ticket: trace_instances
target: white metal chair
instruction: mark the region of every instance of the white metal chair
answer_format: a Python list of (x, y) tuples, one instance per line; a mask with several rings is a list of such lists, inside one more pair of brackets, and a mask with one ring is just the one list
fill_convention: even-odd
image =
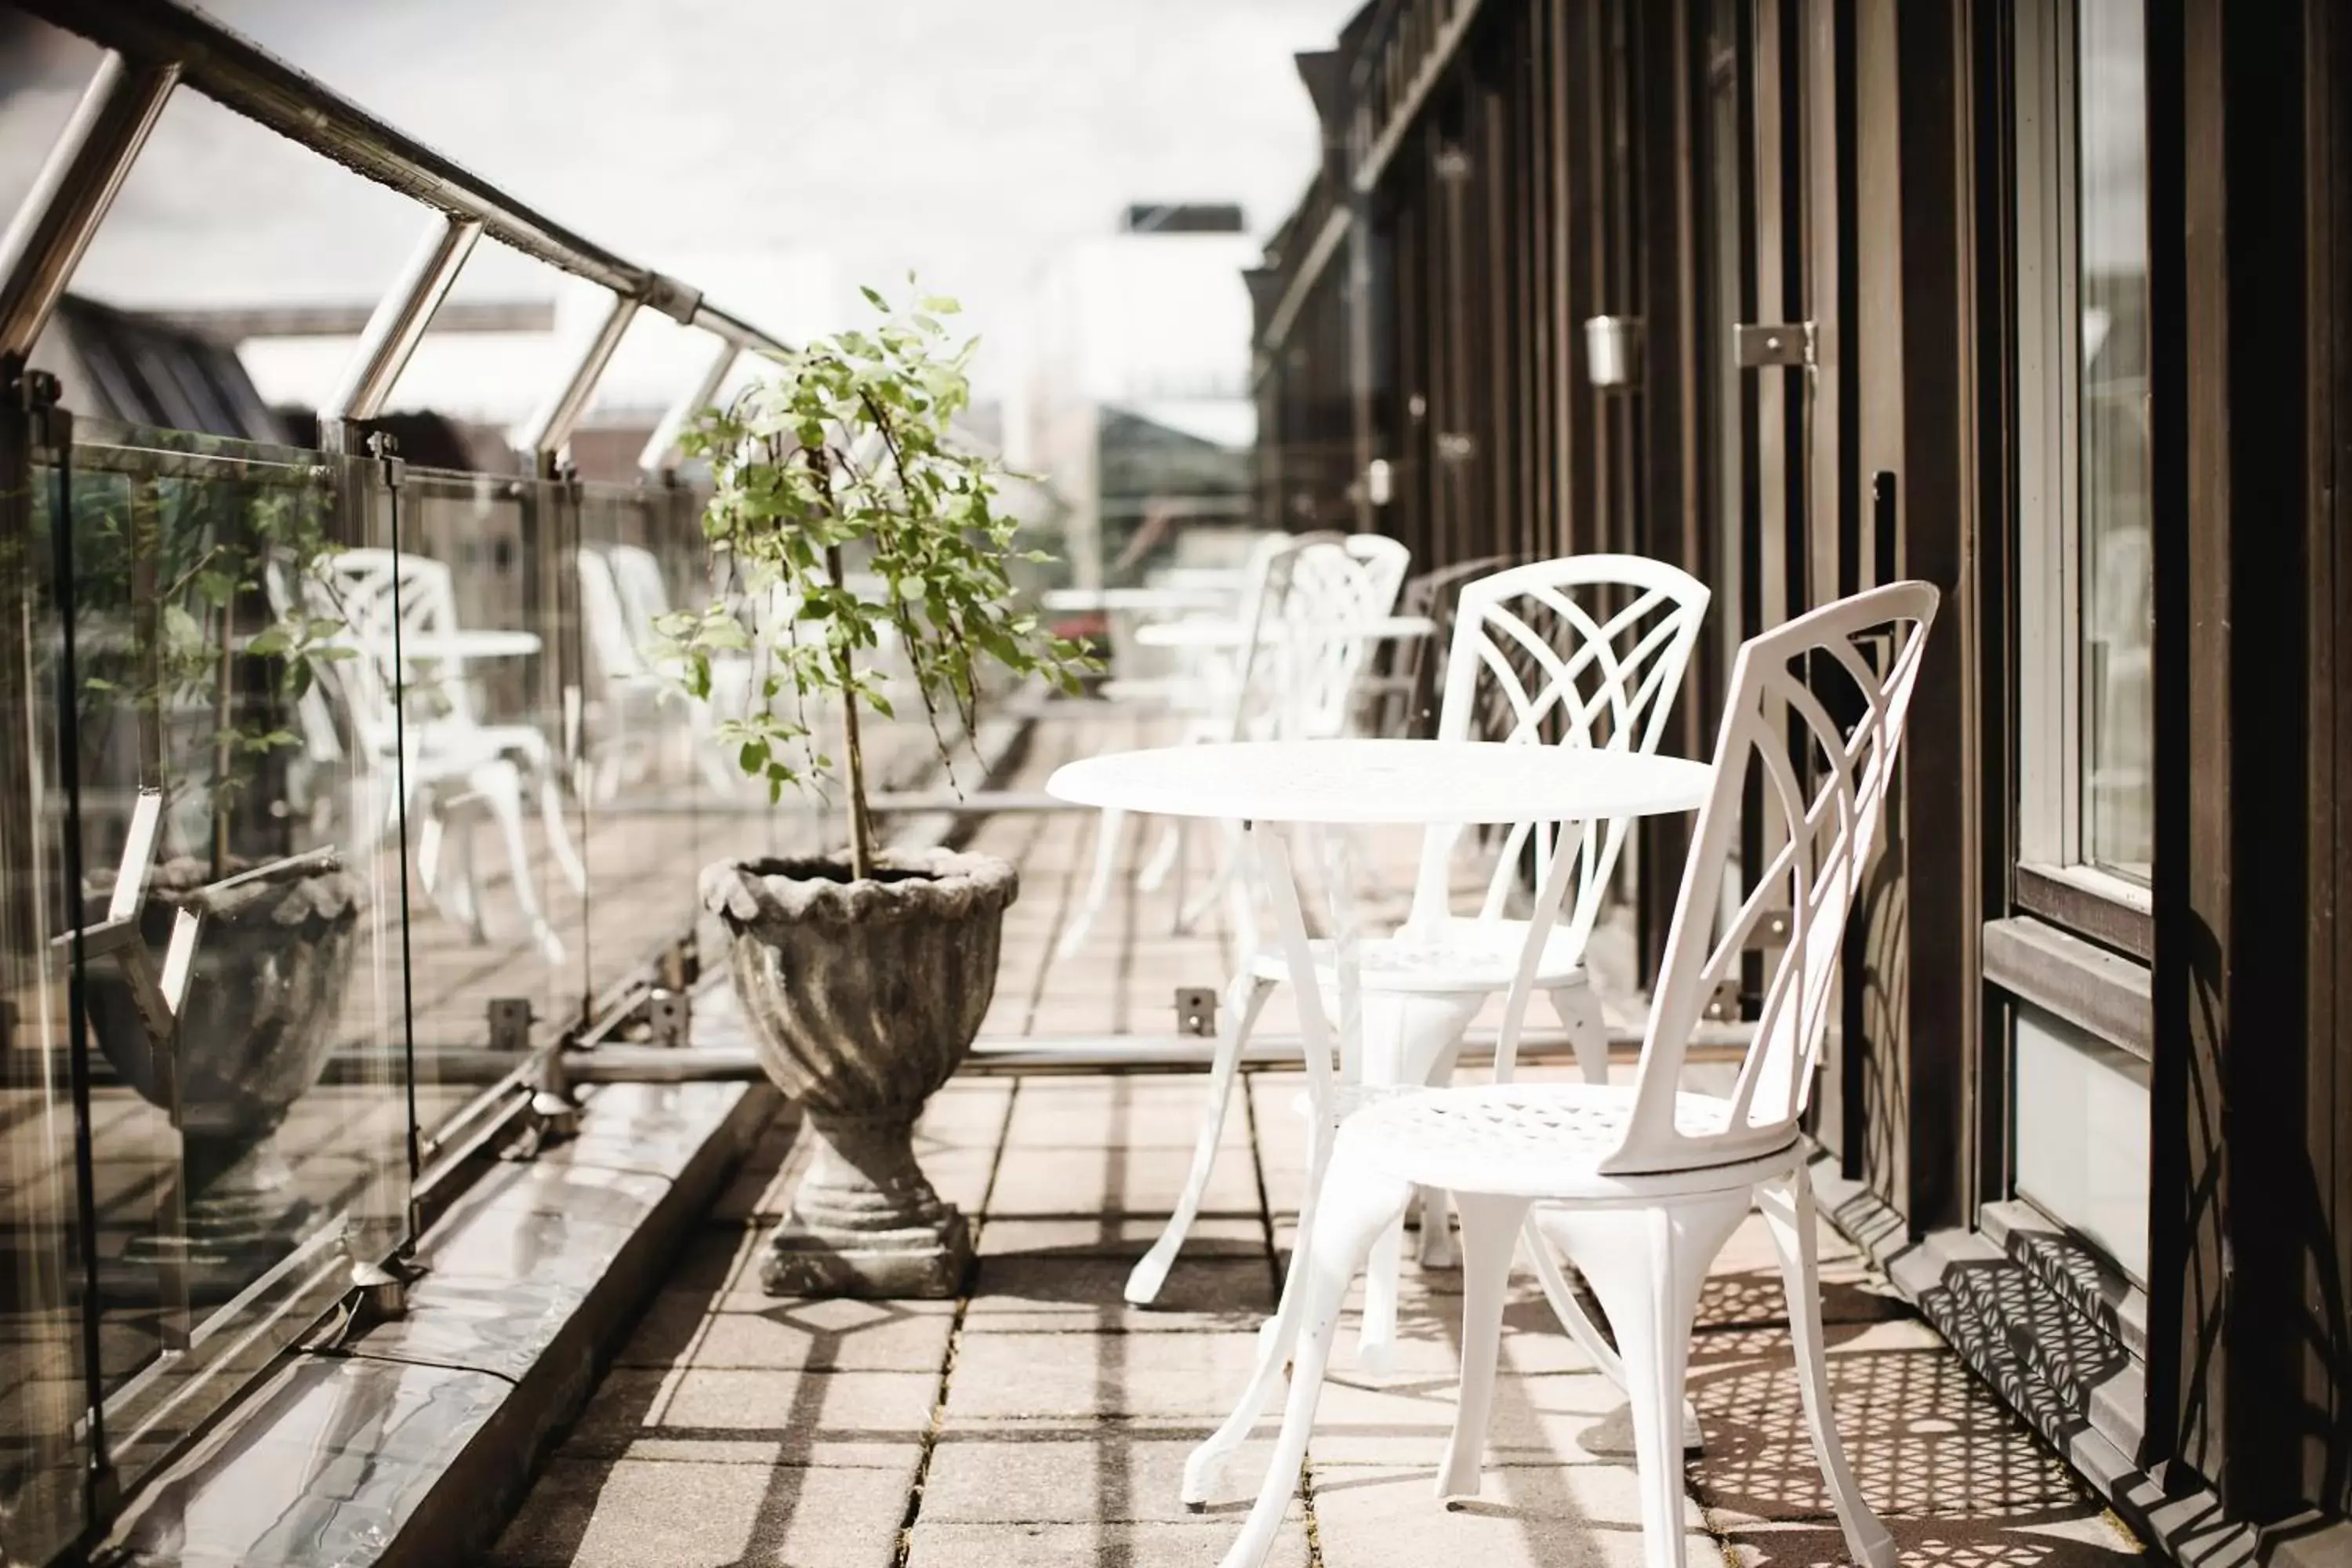
[[(1254, 552), (1236, 622), (1252, 633), (1231, 656), (1205, 660), (1198, 674), (1197, 710), (1176, 743), (1249, 738), (1328, 738), (1347, 732), (1369, 645), (1353, 629), (1389, 615), (1402, 587), (1411, 552), (1400, 542), (1379, 535), (1319, 533), (1271, 536)], [(1056, 959), (1072, 958), (1083, 948), (1108, 897), (1125, 824), (1125, 813), (1105, 811), (1100, 817), (1087, 892), (1056, 949)], [(1239, 835), (1229, 832), (1213, 877), (1179, 912), (1178, 929), (1188, 929), (1234, 887)], [(1185, 824), (1171, 823), (1138, 873), (1137, 886), (1154, 891), (1183, 857)], [(1268, 581), (1279, 563), (1288, 580), (1283, 592), (1269, 598)], [(1270, 615), (1285, 622), (1283, 637), (1260, 643)]]
[[(1556, 1244), (1581, 1268), (1615, 1327), (1635, 1437), (1646, 1560), (1652, 1568), (1684, 1568), (1684, 1496), (1678, 1412), (1697, 1296), (1708, 1265), (1754, 1202), (1759, 1202), (1780, 1256), (1809, 1429), (1853, 1555), (1872, 1568), (1893, 1568), (1895, 1542), (1861, 1498), (1838, 1439), (1828, 1399), (1811, 1195), (1799, 1127), (1835, 992), (1839, 948), (1877, 837), (1937, 595), (1926, 583), (1901, 583), (1858, 595), (1759, 635), (1738, 652), (1717, 743), (1715, 784), (1697, 825), (1634, 1084), (1512, 1084), (1511, 1052), (1570, 861), (1554, 859), (1510, 999), (1493, 1087), (1399, 1091), (1338, 1120), (1328, 1063), (1308, 1056), (1310, 1089), (1321, 1109), (1297, 1262), (1250, 1388), (1231, 1418), (1187, 1463), (1183, 1498), (1200, 1505), (1296, 1353), (1286, 1410), (1263, 1487), (1223, 1568), (1259, 1568), (1276, 1533), (1304, 1456), (1342, 1301), (1373, 1240), (1402, 1214), (1416, 1184), (1453, 1192), (1465, 1221), (1463, 1375), (1455, 1429), (1436, 1480), (1441, 1498), (1476, 1494), (1507, 1279), (1523, 1228), (1538, 1254)], [(1755, 1033), (1727, 1098), (1691, 1092), (1680, 1083), (1688, 1042), (1716, 983), (1734, 973), (1762, 920), (1780, 909), (1790, 912), (1789, 942), (1769, 968)], [(1773, 844), (1727, 931), (1710, 933), (1751, 780)], [(1859, 718), (1842, 724), (1807, 675), (1835, 670)]]
[(713, 658), (711, 701), (699, 703), (687, 696), (674, 666), (660, 659), (658, 621), (669, 612), (667, 589), (656, 557), (640, 546), (617, 544), (577, 552), (584, 635), (604, 679), (603, 699), (590, 717), (596, 752), (593, 772), (599, 798), (611, 798), (625, 770), (663, 753), (664, 725), (633, 725), (645, 710), (676, 701), (686, 718), (684, 737), (704, 782), (721, 796), (739, 794), (743, 781), (716, 741), (716, 711), (737, 712), (751, 689), (751, 659), (747, 656)]
[(420, 884), (479, 940), (483, 931), (469, 837), (460, 837), (460, 878), (452, 888), (439, 877), (440, 854), (450, 821), (467, 806), (479, 805), (498, 826), (507, 853), (517, 904), (547, 961), (561, 963), (564, 950), (539, 903), (521, 827), (521, 799), (526, 782), (535, 784), (545, 833), (554, 859), (575, 891), (585, 891), (585, 871), (562, 816), (552, 749), (535, 725), (483, 723), (463, 679), (418, 676), (415, 668), (431, 661), (402, 658), (398, 637), (457, 634), (454, 584), (446, 563), (411, 553), (370, 548), (340, 552), (324, 578), (308, 579), (304, 590), (320, 613), (341, 619), (359, 657), (328, 665), (349, 706), (352, 726), (378, 776), (390, 773), (395, 763), (410, 816), (421, 822), (416, 851)]
[[(1505, 569), (1461, 587), (1436, 737), (1652, 752), (1656, 747), (1711, 598), (1706, 586), (1675, 566), (1645, 558), (1596, 553)], [(1590, 1081), (1607, 1081), (1608, 1045), (1602, 1013), (1582, 965), (1585, 947), (1617, 860), (1626, 824), (1586, 823), (1570, 843), (1553, 824), (1519, 824), (1503, 838), (1475, 915), (1453, 912), (1451, 879), (1460, 829), (1433, 829), (1425, 835), (1412, 908), (1402, 930), (1356, 945), (1368, 1040), (1381, 1043), (1377, 1061), (1342, 1063), (1344, 1078), (1416, 1084), (1446, 1080), (1465, 1030), (1489, 997), (1510, 987), (1529, 927), (1509, 910), (1529, 855), (1539, 881), (1559, 856), (1578, 862), (1573, 902), (1542, 943), (1534, 984), (1546, 993)], [(1125, 1296), (1139, 1305), (1154, 1300), (1196, 1215), (1213, 1167), (1241, 1054), (1273, 988), (1290, 977), (1284, 953), (1268, 947), (1251, 954), (1228, 986), (1192, 1167), (1165, 1231), (1130, 1274)], [(1392, 1335), (1402, 1230), (1385, 1238), (1372, 1267), (1359, 1364), (1383, 1371)], [(1424, 1206), (1423, 1260), (1439, 1266), (1451, 1260), (1451, 1228), (1439, 1194)], [(1335, 983), (1332, 944), (1313, 944), (1327, 993)], [(1580, 1315), (1568, 1321), (1579, 1339), (1598, 1342)]]
[(625, 779), (642, 779), (658, 757), (658, 731), (642, 720), (657, 705), (668, 685), (657, 672), (635, 634), (609, 554), (589, 547), (574, 552), (583, 641), (599, 679), (589, 687), (584, 726), (587, 771), (595, 799), (611, 800)]

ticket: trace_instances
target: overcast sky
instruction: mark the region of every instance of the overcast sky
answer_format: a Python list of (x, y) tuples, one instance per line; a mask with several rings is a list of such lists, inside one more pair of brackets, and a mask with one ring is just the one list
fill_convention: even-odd
[[(214, 0), (211, 14), (547, 213), (624, 254), (701, 286), (718, 301), (792, 335), (838, 317), (858, 281), (921, 270), (926, 283), (960, 295), (998, 347), (999, 374), (1024, 352), (1028, 292), (1042, 265), (1077, 239), (1108, 231), (1128, 201), (1238, 200), (1260, 234), (1278, 221), (1302, 189), (1316, 157), (1316, 128), (1291, 54), (1328, 44), (1354, 0)], [(184, 94), (167, 112), (76, 286), (130, 305), (372, 300), (413, 243), (424, 219), (399, 199)], [(12, 200), (79, 84), (61, 68), (42, 82), (0, 71), (0, 195)], [(643, 401), (660, 367), (693, 352), (648, 326), (616, 374), (618, 401)], [(553, 275), (494, 257), (477, 261), (463, 289), (475, 296), (554, 295)], [(526, 353), (480, 370), (495, 382), (530, 372)], [(567, 328), (593, 307), (567, 300)]]

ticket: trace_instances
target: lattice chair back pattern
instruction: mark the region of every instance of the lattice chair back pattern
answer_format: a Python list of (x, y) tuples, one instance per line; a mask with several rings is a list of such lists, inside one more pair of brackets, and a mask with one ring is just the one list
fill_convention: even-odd
[(1381, 649), (1377, 707), (1371, 727), (1376, 734), (1403, 738), (1433, 734), (1443, 672), (1436, 651), (1450, 648), (1460, 593), (1468, 584), (1519, 563), (1514, 556), (1496, 555), (1461, 563), (1409, 578), (1399, 595), (1398, 614), (1429, 619), (1436, 628), (1429, 637), (1395, 639)]
[[(394, 695), (400, 678), (393, 659), (398, 613), (389, 551), (342, 552), (332, 563), (294, 584), (310, 615), (341, 621), (358, 657), (331, 661), (322, 666), (324, 683), (339, 700), (361, 752), (381, 763), (398, 752), (398, 726)], [(346, 569), (343, 562), (354, 555), (364, 557), (357, 569)], [(289, 592), (285, 586), (273, 584), (273, 594)]]
[(652, 552), (637, 545), (614, 544), (604, 552), (635, 645), (641, 649), (655, 646), (657, 638), (656, 623), (672, 609), (668, 588), (660, 562)]
[(656, 678), (644, 651), (646, 645), (634, 626), (611, 555), (583, 547), (575, 552), (579, 581), (581, 616), (585, 637), (601, 675), (608, 682), (643, 683)]
[[(1932, 584), (1906, 581), (1864, 593), (1796, 618), (1748, 641), (1737, 657), (1717, 743), (1714, 792), (1702, 811), (1669, 935), (1640, 1067), (1635, 1105), (1621, 1145), (1600, 1166), (1609, 1174), (1685, 1169), (1767, 1153), (1788, 1144), (1804, 1109), (1831, 1008), (1842, 941), (1880, 829), (1937, 596)], [(1789, 915), (1788, 942), (1768, 968), (1758, 1020), (1732, 1095), (1704, 1116), (1678, 1115), (1678, 1086), (1688, 1041), (1718, 983), (1734, 975), (1761, 923), (1777, 910)], [(1722, 931), (1715, 931), (1728, 860), (1736, 851), (1751, 779), (1769, 844), (1777, 842)], [(1856, 715), (1850, 723), (1833, 718), (1830, 703), (1842, 695)]]
[[(1643, 752), (1654, 752), (1696, 641), (1712, 595), (1705, 584), (1671, 564), (1639, 556), (1589, 553), (1512, 568), (1464, 585), (1458, 595), (1437, 735), (1442, 741), (1562, 745)], [(1577, 880), (1559, 921), (1571, 952), (1582, 952), (1621, 850), (1627, 823), (1616, 819), (1574, 825)], [(1478, 911), (1481, 920), (1502, 918), (1530, 853), (1538, 887), (1562, 847), (1560, 824), (1522, 822), (1505, 833)], [(1461, 829), (1439, 829), (1426, 836), (1410, 924), (1424, 925), (1447, 914), (1451, 860)]]
[[(395, 688), (405, 684), (405, 672), (398, 668), (397, 637), (450, 633), (457, 629), (455, 585), (449, 566), (430, 557), (378, 548), (360, 548), (338, 552), (320, 589), (330, 596), (362, 658), (341, 662), (351, 668), (352, 698), (364, 711), (362, 721), (372, 735), (381, 731), (389, 748)], [(424, 689), (454, 718), (470, 724), (478, 718), (463, 681), (432, 682)]]
[[(1271, 539), (1254, 555), (1237, 617), (1248, 633), (1218, 679), (1228, 688), (1219, 699), (1229, 739), (1237, 741), (1286, 738), (1299, 733), (1305, 710), (1294, 676), (1301, 653), (1299, 631), (1307, 619), (1296, 606), (1303, 567), (1313, 556), (1338, 557), (1343, 536), (1328, 531)], [(1316, 574), (1310, 566), (1304, 573), (1311, 581)]]
[[(1292, 738), (1330, 738), (1348, 731), (1370, 644), (1360, 629), (1391, 614), (1410, 557), (1405, 546), (1379, 535), (1298, 535), (1290, 550), (1276, 554), (1270, 569), (1286, 575), (1279, 615), (1285, 626), (1275, 649), (1285, 710), (1280, 733)], [(1261, 642), (1265, 641), (1265, 622), (1260, 617)]]

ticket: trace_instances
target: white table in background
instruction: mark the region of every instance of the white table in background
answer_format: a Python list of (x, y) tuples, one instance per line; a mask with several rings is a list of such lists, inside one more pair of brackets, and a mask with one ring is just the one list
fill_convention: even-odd
[[(1152, 647), (1194, 649), (1235, 649), (1248, 643), (1253, 628), (1245, 622), (1225, 618), (1195, 618), (1156, 623), (1138, 628), (1138, 643)], [(1311, 637), (1348, 637), (1365, 641), (1421, 638), (1433, 635), (1437, 627), (1431, 618), (1415, 616), (1388, 616), (1336, 626), (1311, 622), (1297, 625), (1297, 635)], [(1292, 623), (1275, 621), (1266, 628), (1276, 635)]]
[(1043, 607), (1056, 614), (1096, 613), (1136, 616), (1179, 615), (1227, 608), (1234, 602), (1234, 592), (1205, 586), (1076, 587), (1050, 590), (1040, 597)]
[(398, 652), (403, 660), (436, 663), (459, 663), (505, 658), (526, 657), (539, 653), (544, 646), (540, 635), (526, 631), (479, 629), (442, 632), (402, 632), (397, 638)]

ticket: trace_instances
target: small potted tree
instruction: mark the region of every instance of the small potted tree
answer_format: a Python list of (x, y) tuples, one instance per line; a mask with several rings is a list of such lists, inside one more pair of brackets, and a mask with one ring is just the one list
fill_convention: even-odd
[[(144, 879), (141, 937), (160, 953), (183, 908), (203, 915), (192, 974), (172, 1038), (158, 1040), (127, 985), (107, 965), (95, 966), (88, 989), (92, 1036), (110, 1064), (141, 1096), (175, 1117), (184, 1139), (184, 1231), (134, 1243), (130, 1259), (184, 1262), (199, 1291), (232, 1290), (284, 1250), (311, 1217), (273, 1138), (289, 1110), (322, 1076), (356, 956), (367, 889), (332, 849), (287, 855), (276, 790), (256, 801), (256, 785), (301, 753), (294, 714), (325, 664), (347, 657), (341, 621), (310, 612), (300, 591), (331, 553), (323, 522), (335, 499), (324, 474), (258, 482), (221, 474), (89, 481), (76, 489), (77, 617), (100, 633), (84, 657), (80, 722), (86, 779), (109, 782), (130, 770), (162, 795), (163, 823), (161, 863), (131, 868)], [(86, 922), (102, 918), (117, 873), (95, 865), (87, 871)]]
[(662, 628), (690, 693), (709, 700), (714, 658), (758, 653), (765, 669), (744, 712), (722, 717), (717, 734), (772, 796), (835, 772), (811, 703), (830, 708), (841, 747), (843, 853), (723, 861), (704, 871), (704, 901), (732, 934), (731, 973), (770, 1077), (802, 1106), (814, 1155), (763, 1261), (770, 1293), (941, 1298), (959, 1290), (971, 1258), (966, 1221), (934, 1192), (912, 1154), (911, 1129), (925, 1102), (962, 1061), (993, 995), (1003, 911), (1017, 894), (1014, 868), (996, 858), (942, 850), (896, 854), (877, 846), (869, 813), (864, 718), (895, 716), (876, 658), (890, 640), (945, 763), (950, 719), (968, 736), (992, 678), (1041, 678), (1073, 689), (1086, 659), (1015, 603), (1007, 563), (1017, 559), (1014, 523), (995, 507), (1000, 466), (957, 437), (975, 341), (957, 342), (945, 323), (954, 301), (921, 296), (902, 309), (865, 289), (880, 320), (773, 357), (774, 374), (700, 421), (688, 445), (711, 461), (714, 489), (703, 523), (732, 592), (703, 611), (672, 616)]

